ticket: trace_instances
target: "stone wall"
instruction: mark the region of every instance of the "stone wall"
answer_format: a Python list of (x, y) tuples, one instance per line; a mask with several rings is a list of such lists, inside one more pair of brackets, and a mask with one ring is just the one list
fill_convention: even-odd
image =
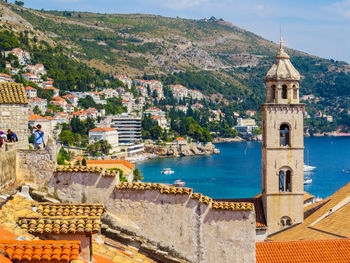
[(253, 207), (239, 206), (241, 204), (225, 203), (224, 207), (222, 203), (214, 202), (208, 197), (204, 197), (199, 194), (193, 194), (191, 189), (170, 187), (158, 184), (122, 183), (115, 188), (115, 182), (108, 178), (100, 185), (101, 177), (93, 174), (69, 173), (57, 173), (49, 185), (50, 189), (55, 192), (57, 198), (63, 202), (95, 202), (104, 203), (108, 213), (114, 218), (103, 222), (110, 227), (141, 238), (158, 247), (158, 250), (169, 254), (186, 262), (206, 263), (235, 262), (255, 262), (255, 215)]
[(28, 149), (28, 137), (29, 133), (28, 126), (28, 105), (24, 104), (0, 104), (0, 130), (6, 133), (8, 129), (11, 129), (18, 137), (19, 142), (17, 143), (22, 146), (20, 148), (24, 149)]
[(48, 183), (48, 190), (50, 195), (55, 197), (64, 202), (93, 203), (106, 203), (111, 196), (115, 185), (119, 183), (119, 174), (116, 176), (104, 176), (99, 172), (91, 172), (56, 172), (50, 179)]
[(18, 150), (18, 165), (17, 178), (20, 180), (30, 182), (42, 187), (45, 186), (52, 176), (56, 166), (57, 158), (57, 147), (55, 143), (51, 140), (49, 140), (46, 146), (46, 148), (38, 150)]
[(15, 182), (16, 182), (17, 161), (17, 154), (16, 150), (11, 150), (13, 151), (4, 151), (0, 152), (0, 194), (2, 194), (4, 189), (9, 185)]

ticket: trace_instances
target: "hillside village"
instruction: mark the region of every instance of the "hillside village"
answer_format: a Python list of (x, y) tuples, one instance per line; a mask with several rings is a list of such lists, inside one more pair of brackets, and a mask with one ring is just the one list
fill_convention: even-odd
[[(47, 77), (47, 72), (43, 64), (31, 65), (31, 53), (19, 47), (3, 53), (5, 61), (5, 73), (1, 73), (1, 82), (14, 82), (18, 80), (27, 85), (25, 89), (29, 107), (28, 122), (31, 127), (40, 124), (48, 136), (66, 145), (79, 146), (76, 141), (66, 139), (71, 135), (64, 132), (66, 125), (71, 125), (72, 119), (77, 119), (82, 123), (89, 119), (91, 126), (88, 143), (92, 144), (99, 140), (103, 139), (112, 145), (110, 153), (122, 152), (120, 146), (126, 145), (130, 146), (139, 143), (144, 139), (159, 140), (161, 134), (171, 131), (171, 114), (186, 116), (190, 110), (192, 116), (195, 112), (199, 114), (205, 110), (209, 117), (209, 122), (219, 122), (225, 119), (225, 114), (219, 109), (210, 109), (208, 105), (210, 98), (199, 91), (189, 89), (182, 85), (176, 84), (165, 87), (157, 80), (132, 79), (124, 75), (113, 75), (114, 79), (120, 81), (120, 86), (114, 89), (110, 88), (84, 92), (63, 92), (56, 88), (54, 79)], [(248, 110), (242, 113), (234, 112), (234, 118), (238, 120), (234, 129), (243, 137), (247, 139), (254, 139), (254, 131), (259, 129), (256, 120), (256, 111)], [(108, 134), (117, 126), (115, 122), (118, 118), (135, 121), (135, 132), (131, 129), (122, 131), (117, 128), (113, 134)], [(119, 114), (115, 115), (107, 114), (105, 107), (110, 98), (115, 104), (119, 104)], [(188, 136), (188, 140), (208, 142), (212, 140), (211, 137), (203, 139)], [(143, 123), (147, 117), (150, 121), (151, 130), (145, 130)], [(182, 135), (176, 131), (172, 136), (176, 143)], [(129, 133), (133, 133), (133, 138), (126, 140), (122, 137)], [(163, 138), (165, 143), (172, 144), (170, 137)], [(232, 138), (237, 135), (231, 127)], [(171, 101), (173, 105), (164, 104), (167, 101)], [(139, 146), (139, 153), (142, 153), (143, 147)], [(211, 132), (214, 137), (217, 133)]]

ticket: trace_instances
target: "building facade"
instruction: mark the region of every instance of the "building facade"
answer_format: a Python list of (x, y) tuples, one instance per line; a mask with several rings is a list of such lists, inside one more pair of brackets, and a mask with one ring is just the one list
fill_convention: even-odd
[(89, 131), (89, 143), (91, 144), (97, 142), (95, 141), (105, 140), (111, 145), (111, 149), (110, 152), (113, 152), (118, 150), (118, 131), (112, 128), (108, 127), (104, 128), (95, 128)]
[(266, 103), (261, 106), (263, 131), (262, 154), (262, 198), (266, 220), (268, 228), (268, 235), (303, 221), (303, 170), (304, 160), (303, 153), (304, 149), (303, 138), (303, 116), (304, 104), (299, 103), (299, 88), (300, 74), (292, 65), (287, 54), (283, 49), (281, 44), (280, 49), (275, 58), (275, 62), (265, 77), (266, 87)]
[(121, 114), (112, 118), (111, 125), (111, 127), (116, 129), (118, 132), (119, 140), (119, 144), (124, 145), (129, 145), (134, 144), (140, 141), (141, 141), (141, 118), (139, 117), (134, 117), (127, 114)]

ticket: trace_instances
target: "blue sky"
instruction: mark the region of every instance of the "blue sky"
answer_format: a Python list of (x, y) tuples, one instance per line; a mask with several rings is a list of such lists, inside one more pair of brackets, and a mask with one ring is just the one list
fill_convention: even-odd
[(268, 0), (264, 1), (252, 0), (23, 0), (26, 7), (40, 9), (86, 11), (105, 13), (144, 13), (175, 17), (192, 18), (198, 19), (213, 16), (224, 19), (275, 42), (279, 39), (279, 29), (282, 24), (282, 36), (285, 40), (288, 47), (321, 57), (350, 62), (350, 0), (302, 0), (286, 1)]

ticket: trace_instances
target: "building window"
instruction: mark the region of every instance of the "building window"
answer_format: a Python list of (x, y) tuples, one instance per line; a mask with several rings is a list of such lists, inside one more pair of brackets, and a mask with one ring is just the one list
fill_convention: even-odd
[(274, 100), (275, 98), (276, 87), (277, 86), (273, 85), (271, 87), (271, 100)]
[(290, 192), (292, 191), (291, 176), (291, 170), (287, 169), (281, 169), (278, 174), (279, 178), (279, 192)]
[(287, 99), (287, 87), (288, 86), (284, 85), (282, 87), (282, 99)]
[(283, 227), (291, 226), (292, 225), (292, 221), (290, 217), (286, 216), (282, 216), (284, 217), (281, 217), (280, 221), (280, 225)]
[(282, 124), (280, 127), (280, 146), (289, 146), (290, 144), (290, 135), (289, 126), (286, 124)]

